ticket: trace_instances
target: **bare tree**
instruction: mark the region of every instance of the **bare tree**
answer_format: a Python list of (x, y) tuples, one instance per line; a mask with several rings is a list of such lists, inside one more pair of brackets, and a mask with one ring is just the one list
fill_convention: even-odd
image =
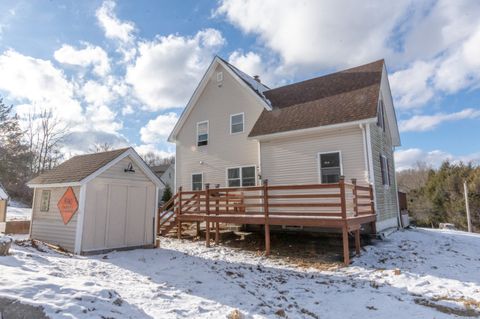
[(113, 145), (107, 142), (103, 142), (105, 143), (96, 143), (92, 145), (89, 149), (90, 152), (92, 153), (96, 153), (109, 151), (113, 149)]
[(141, 156), (146, 163), (150, 166), (154, 166), (164, 164), (172, 164), (176, 161), (174, 156), (166, 157), (162, 157), (158, 155), (153, 152), (146, 152), (148, 153), (141, 154)]
[(51, 109), (44, 109), (37, 113), (33, 110), (28, 116), (28, 122), (26, 136), (30, 151), (32, 155), (31, 170), (34, 173), (39, 173), (52, 168), (57, 165), (62, 160), (63, 155), (60, 151), (61, 144), (69, 134), (69, 126), (54, 115)]

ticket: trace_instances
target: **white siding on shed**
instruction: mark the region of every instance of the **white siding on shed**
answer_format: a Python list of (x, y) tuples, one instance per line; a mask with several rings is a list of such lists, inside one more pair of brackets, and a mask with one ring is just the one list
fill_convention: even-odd
[[(156, 186), (130, 158), (126, 157), (87, 184), (85, 214), (81, 252), (95, 251), (106, 249), (149, 245), (153, 244), (154, 237), (155, 195)], [(132, 162), (135, 173), (123, 171)]]
[[(36, 188), (35, 193), (35, 197), (33, 201), (32, 215), (31, 238), (55, 244), (64, 248), (70, 251), (74, 251), (76, 229), (78, 214), (78, 210), (73, 216), (67, 225), (64, 224), (58, 208), (57, 203), (64, 194), (68, 187), (56, 187), (54, 188)], [(51, 190), (49, 209), (49, 212), (41, 212), (40, 207), (42, 190)], [(78, 202), (79, 200), (80, 187), (72, 187)]]

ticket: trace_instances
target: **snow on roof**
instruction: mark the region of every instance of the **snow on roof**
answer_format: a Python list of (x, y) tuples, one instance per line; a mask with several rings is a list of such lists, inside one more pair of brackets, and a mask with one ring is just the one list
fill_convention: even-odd
[(256, 94), (260, 96), (270, 107), (272, 103), (268, 100), (264, 94), (265, 91), (270, 90), (270, 88), (258, 81), (251, 77), (251, 76), (240, 70), (238, 68), (226, 61), (221, 58), (220, 59), (236, 73), (247, 85), (254, 90)]

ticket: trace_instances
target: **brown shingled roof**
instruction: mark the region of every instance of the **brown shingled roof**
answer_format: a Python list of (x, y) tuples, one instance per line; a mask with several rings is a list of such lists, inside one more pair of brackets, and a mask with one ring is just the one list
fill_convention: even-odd
[(361, 120), (376, 117), (381, 78), (384, 64), (384, 59), (375, 62), (335, 73), (270, 90), (263, 93), (271, 103), (273, 111), (264, 110), (250, 132), (250, 137), (341, 123)]
[(53, 184), (62, 183), (79, 182), (95, 172), (128, 150), (130, 148), (124, 148), (111, 151), (75, 156), (56, 167), (39, 175), (28, 182), (28, 184)]

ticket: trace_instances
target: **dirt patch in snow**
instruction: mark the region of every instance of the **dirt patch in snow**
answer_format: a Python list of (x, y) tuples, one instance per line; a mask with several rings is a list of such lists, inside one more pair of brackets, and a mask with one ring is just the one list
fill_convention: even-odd
[(26, 304), (21, 303), (13, 299), (2, 297), (0, 297), (0, 318), (9, 319), (22, 319), (26, 318), (45, 319), (49, 319), (49, 317), (45, 315), (44, 310), (42, 306), (34, 306)]
[[(279, 233), (271, 232), (271, 253), (270, 258), (276, 259), (301, 268), (312, 268), (320, 270), (332, 270), (343, 266), (343, 251), (341, 238), (339, 234), (333, 234), (317, 233), (319, 234), (293, 232), (285, 233)], [(263, 232), (257, 231), (239, 233), (231, 232), (222, 235), (220, 245), (252, 252), (259, 256), (264, 255), (265, 249), (265, 242)], [(204, 238), (195, 237), (194, 232), (187, 231), (184, 238), (194, 240), (204, 240)], [(362, 246), (372, 244), (368, 238), (362, 238)], [(354, 247), (353, 238), (350, 240), (351, 254), (354, 254)]]
[[(446, 314), (459, 316), (464, 317), (480, 317), (480, 312), (474, 309), (473, 307), (478, 308), (478, 302), (471, 300), (466, 300), (462, 298), (458, 299), (448, 298), (436, 298), (431, 300), (423, 298), (416, 298), (414, 300), (416, 304), (432, 308), (438, 311)], [(458, 307), (461, 303), (465, 307)], [(449, 305), (443, 302), (446, 302), (453, 305)]]

